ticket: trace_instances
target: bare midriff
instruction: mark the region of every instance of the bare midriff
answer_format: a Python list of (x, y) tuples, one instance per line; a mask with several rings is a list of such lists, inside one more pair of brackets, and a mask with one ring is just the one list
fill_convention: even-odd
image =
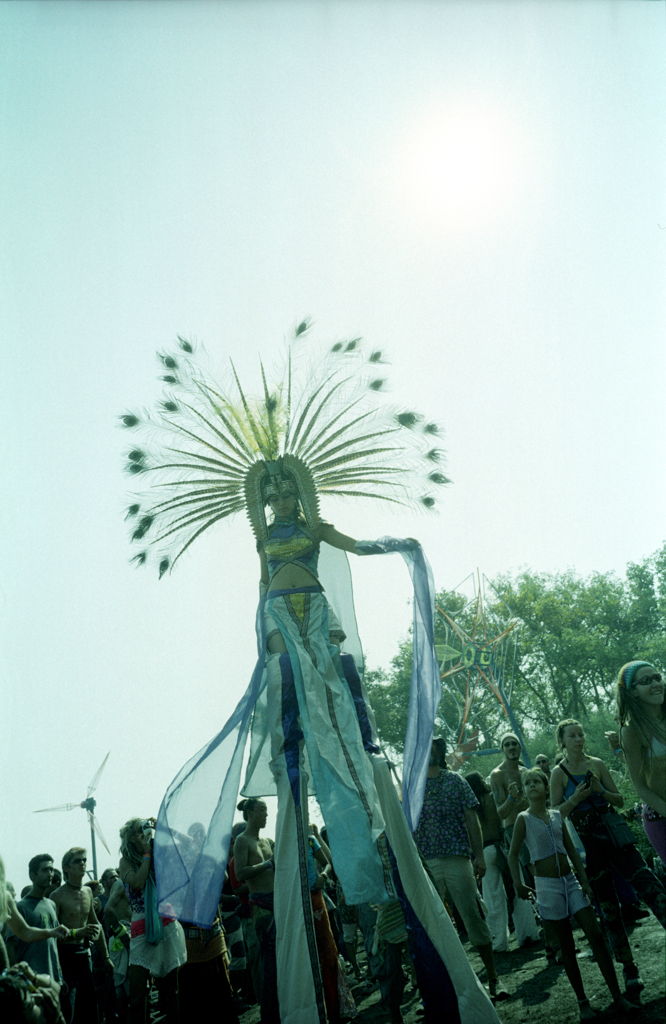
[(648, 787), (662, 799), (666, 800), (666, 756), (653, 757), (647, 756), (645, 759), (645, 777)]
[(308, 586), (320, 586), (319, 582), (315, 576), (303, 567), (292, 563), (289, 563), (280, 568), (271, 581), (269, 585), (268, 598), (274, 591), (283, 590), (293, 590)]
[(535, 862), (534, 866), (535, 870), (534, 872), (535, 876), (553, 878), (562, 877), (570, 873), (572, 869), (566, 855), (561, 853), (554, 853), (549, 856)]

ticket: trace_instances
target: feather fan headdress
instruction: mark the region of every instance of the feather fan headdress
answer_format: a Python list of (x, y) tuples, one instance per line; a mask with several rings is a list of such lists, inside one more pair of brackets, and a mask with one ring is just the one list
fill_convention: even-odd
[[(261, 361), (262, 394), (254, 399), (242, 388), (232, 362), (230, 388), (221, 388), (197, 362), (193, 345), (180, 337), (176, 354), (157, 353), (164, 370), (165, 393), (152, 414), (125, 413), (120, 419), (125, 429), (143, 432), (148, 442), (128, 451), (126, 470), (134, 476), (150, 476), (149, 500), (132, 503), (127, 512), (133, 522), (132, 541), (145, 541), (158, 557), (160, 577), (171, 568), (193, 541), (218, 521), (245, 508), (258, 541), (268, 536), (264, 508), (268, 497), (286, 486), (297, 492), (304, 515), (311, 527), (319, 523), (318, 494), (371, 498), (429, 509), (434, 506), (433, 487), (449, 482), (438, 466), (444, 456), (437, 444), (439, 428), (414, 411), (393, 409), (379, 399), (387, 380), (381, 375), (382, 353), (377, 350), (364, 357), (359, 339), (337, 342), (317, 365), (310, 362), (304, 340), (311, 324), (304, 320), (295, 330), (282, 368), (270, 382)], [(132, 559), (139, 565), (147, 562), (148, 550), (143, 550)]]

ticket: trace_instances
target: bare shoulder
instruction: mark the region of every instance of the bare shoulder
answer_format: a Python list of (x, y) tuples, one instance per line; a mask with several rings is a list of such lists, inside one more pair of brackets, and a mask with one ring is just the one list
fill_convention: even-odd
[(648, 743), (642, 735), (630, 721), (622, 727), (621, 734), (621, 740), (624, 747), (630, 751), (636, 751), (648, 748)]
[(234, 864), (244, 863), (247, 857), (250, 847), (249, 838), (243, 833), (236, 838), (234, 846)]
[(117, 878), (114, 882), (112, 887), (110, 891), (109, 900), (113, 899), (117, 899), (125, 894), (125, 888), (124, 884), (121, 879), (122, 878)]

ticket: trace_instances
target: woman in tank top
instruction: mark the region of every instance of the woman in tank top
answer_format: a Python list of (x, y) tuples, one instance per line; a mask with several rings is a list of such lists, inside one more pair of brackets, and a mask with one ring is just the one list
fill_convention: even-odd
[(620, 846), (614, 840), (604, 819), (610, 810), (622, 808), (623, 800), (604, 762), (599, 758), (589, 756), (585, 749), (585, 733), (579, 721), (568, 719), (560, 722), (556, 731), (557, 745), (563, 749), (565, 756), (552, 773), (550, 786), (551, 806), (559, 809), (564, 818), (570, 815), (585, 849), (587, 874), (616, 958), (622, 964), (627, 991), (639, 992), (644, 986), (630, 948), (615, 887), (611, 865), (640, 895), (662, 926), (666, 928), (666, 890), (650, 870), (634, 844)]
[[(562, 949), (562, 963), (578, 1000), (581, 1021), (595, 1019), (595, 1012), (586, 996), (576, 955), (570, 917), (575, 917), (589, 941), (600, 969), (618, 1009), (629, 1010), (633, 1007), (621, 994), (612, 961), (596, 918), (588, 900), (594, 897), (580, 857), (573, 844), (559, 812), (547, 809), (548, 779), (540, 769), (532, 769), (523, 774), (522, 782), (530, 809), (519, 814), (515, 824), (509, 860), (517, 895), (523, 899), (530, 899), (535, 893), (522, 882), (519, 870), (519, 852), (523, 841), (527, 843), (534, 869), (537, 903), (540, 916), (552, 926)], [(572, 872), (571, 863), (575, 868), (580, 884)]]

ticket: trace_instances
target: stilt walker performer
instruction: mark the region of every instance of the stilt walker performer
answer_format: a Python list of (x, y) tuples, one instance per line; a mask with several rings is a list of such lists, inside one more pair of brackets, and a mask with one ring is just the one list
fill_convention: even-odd
[[(311, 362), (308, 321), (297, 326), (277, 381), (269, 381), (261, 363), (262, 397), (253, 400), (242, 388), (232, 363), (229, 388), (220, 386), (200, 367), (191, 344), (181, 338), (178, 353), (161, 355), (167, 392), (153, 414), (121, 416), (127, 430), (140, 431), (151, 442), (128, 451), (128, 471), (153, 485), (129, 510), (133, 540), (147, 545), (135, 558), (142, 565), (154, 554), (161, 574), (170, 571), (190, 544), (221, 519), (245, 509), (254, 532), (261, 569), (260, 599), (256, 622), (258, 661), (248, 688), (224, 728), (187, 763), (168, 788), (158, 816), (155, 841), (156, 878), (161, 911), (207, 928), (213, 922), (222, 885), (238, 792), (254, 797), (278, 794), (274, 897), (279, 1019), (283, 1024), (324, 1024), (327, 1018), (314, 932), (307, 868), (308, 794), (317, 795), (334, 862), (347, 902), (381, 904), (398, 897), (402, 904), (427, 1021), (491, 1024), (498, 1019), (462, 948), (443, 905), (424, 870), (411, 835), (421, 811), (435, 716), (442, 692), (434, 643), (434, 587), (430, 568), (417, 540), (354, 541), (320, 517), (319, 499), (323, 494), (433, 507), (432, 490), (448, 482), (439, 467), (438, 428), (417, 413), (389, 408), (380, 397), (385, 385), (381, 352), (364, 356), (359, 339), (336, 343), (322, 360)], [(354, 615), (347, 552), (363, 555), (399, 552), (408, 565), (414, 588), (414, 656), (401, 805), (377, 742), (375, 723), (364, 686), (362, 656)], [(241, 769), (249, 737), (249, 760), (241, 786)]]

